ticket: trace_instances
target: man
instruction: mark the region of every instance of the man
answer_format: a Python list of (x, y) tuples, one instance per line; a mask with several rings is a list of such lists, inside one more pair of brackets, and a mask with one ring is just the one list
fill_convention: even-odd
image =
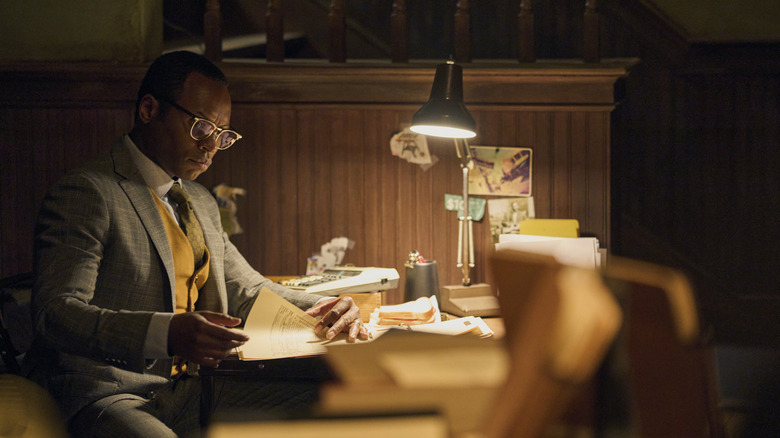
[[(225, 77), (219, 68), (201, 56), (186, 51), (162, 55), (149, 68), (139, 90), (134, 127), (103, 156), (64, 177), (45, 197), (36, 226), (33, 302), (34, 344), (27, 356), (28, 374), (54, 394), (74, 436), (169, 436), (198, 434), (199, 379), (188, 375), (195, 365), (214, 366), (249, 338), (235, 328), (248, 313), (260, 289), (264, 286), (315, 316), (323, 317), (315, 329), (329, 338), (347, 330), (350, 341), (368, 336), (360, 321), (358, 307), (349, 299), (321, 299), (274, 284), (251, 268), (223, 232), (216, 202), (206, 189), (193, 181), (208, 168), (218, 150), (230, 147), (241, 136), (230, 128), (231, 102)], [(314, 389), (274, 382), (254, 385), (227, 385), (216, 406), (247, 405), (260, 408), (304, 409), (314, 401)]]

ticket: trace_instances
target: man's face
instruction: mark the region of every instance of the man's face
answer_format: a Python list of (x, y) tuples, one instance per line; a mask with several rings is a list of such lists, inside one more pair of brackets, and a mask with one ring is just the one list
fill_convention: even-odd
[[(194, 119), (179, 109), (161, 102), (166, 109), (164, 113), (158, 115), (158, 123), (154, 131), (156, 135), (155, 142), (150, 151), (151, 158), (171, 176), (175, 176), (185, 180), (194, 180), (209, 167), (218, 149), (217, 136), (213, 135), (201, 141), (197, 141), (191, 137), (190, 132)], [(227, 87), (198, 73), (191, 73), (186, 80), (177, 104), (199, 117), (213, 121), (219, 128), (228, 128), (231, 114), (231, 101)]]

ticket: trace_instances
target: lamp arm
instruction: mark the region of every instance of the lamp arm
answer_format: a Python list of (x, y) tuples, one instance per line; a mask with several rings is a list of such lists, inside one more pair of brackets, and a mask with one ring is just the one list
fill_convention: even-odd
[(460, 160), (461, 167), (471, 167), (473, 158), (470, 148), (466, 139), (460, 138), (455, 138), (453, 139), (457, 155)]
[(472, 155), (466, 139), (455, 139), (454, 141), (458, 157), (460, 158), (463, 178), (463, 216), (459, 219), (458, 264), (456, 265), (462, 269), (462, 284), (465, 286), (471, 286), (470, 269), (475, 266), (474, 258), (472, 220), (469, 209), (468, 183), (468, 177), (469, 169), (473, 166), (472, 161)]

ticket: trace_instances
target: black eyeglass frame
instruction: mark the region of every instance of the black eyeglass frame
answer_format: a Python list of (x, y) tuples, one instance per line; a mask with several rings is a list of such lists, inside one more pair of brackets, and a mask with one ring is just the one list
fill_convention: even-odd
[[(230, 148), (237, 141), (241, 139), (243, 136), (234, 130), (221, 128), (212, 121), (208, 119), (198, 116), (185, 108), (170, 100), (163, 98), (158, 98), (158, 100), (162, 101), (181, 111), (194, 119), (190, 129), (190, 137), (197, 141), (202, 141), (207, 139), (216, 133), (218, 138), (224, 132), (233, 133), (237, 137), (231, 143), (226, 146), (218, 146), (218, 150), (225, 150)], [(195, 126), (199, 121), (206, 122), (214, 128), (207, 136), (198, 139), (193, 133)]]

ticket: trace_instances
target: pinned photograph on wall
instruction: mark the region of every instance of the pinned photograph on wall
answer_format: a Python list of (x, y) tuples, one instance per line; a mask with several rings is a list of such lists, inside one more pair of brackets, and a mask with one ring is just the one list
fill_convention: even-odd
[(532, 166), (532, 149), (520, 147), (471, 146), (474, 166), (469, 173), (469, 193), (477, 195), (520, 196), (531, 196)]
[(504, 234), (519, 234), (520, 223), (526, 219), (535, 218), (534, 202), (533, 197), (516, 197), (514, 198), (501, 198), (489, 199), (487, 203), (491, 234), (494, 243), (498, 242), (499, 235)]
[(395, 133), (390, 141), (391, 154), (414, 164), (419, 164), (425, 171), (437, 161), (436, 157), (432, 157), (429, 151), (426, 136), (411, 131), (408, 126), (400, 131)]

